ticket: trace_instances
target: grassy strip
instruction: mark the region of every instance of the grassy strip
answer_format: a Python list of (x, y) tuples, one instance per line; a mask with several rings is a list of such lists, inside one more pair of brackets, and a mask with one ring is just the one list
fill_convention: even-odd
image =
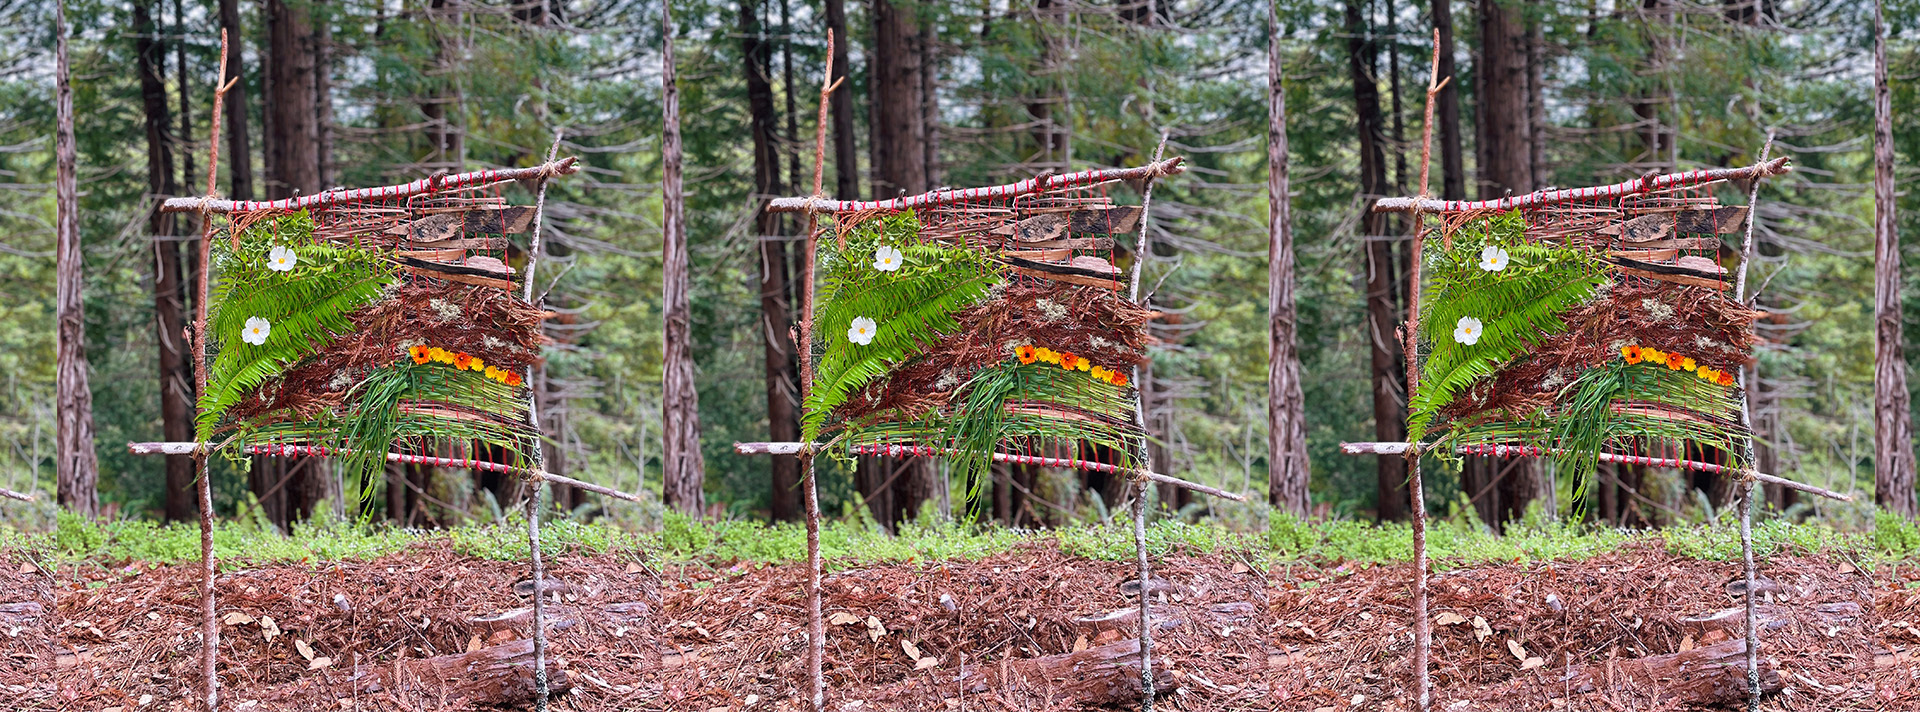
[[(1705, 560), (1731, 560), (1740, 557), (1737, 529), (1728, 522), (1680, 526), (1649, 532), (1630, 532), (1582, 524), (1526, 520), (1498, 537), (1468, 515), (1433, 520), (1428, 543), (1437, 568), (1454, 568), (1490, 563), (1582, 559), (1614, 551), (1637, 541), (1654, 541), (1676, 555)], [(216, 552), (226, 569), (286, 562), (373, 559), (422, 542), (447, 541), (457, 553), (493, 560), (526, 559), (525, 530), (516, 517), (494, 524), (466, 525), (442, 532), (422, 532), (322, 519), (283, 535), (256, 516), (224, 521), (215, 533)], [(1093, 524), (1035, 531), (932, 521), (909, 524), (895, 537), (856, 521), (833, 521), (822, 527), (823, 554), (831, 570), (882, 564), (976, 559), (1009, 551), (1024, 542), (1052, 542), (1071, 555), (1100, 560), (1125, 560), (1132, 556), (1132, 539), (1126, 526)], [(1265, 535), (1231, 531), (1217, 524), (1160, 520), (1148, 528), (1149, 550), (1154, 554), (1232, 555), (1257, 566), (1293, 561), (1317, 566), (1342, 562), (1395, 563), (1411, 559), (1411, 530), (1405, 523), (1377, 525), (1348, 520), (1308, 521), (1274, 513)], [(629, 553), (652, 563), (784, 563), (805, 559), (804, 530), (797, 525), (738, 521), (698, 521), (671, 513), (659, 531), (630, 532), (605, 524), (557, 520), (542, 526), (543, 548), (553, 554)], [(141, 521), (91, 522), (63, 513), (54, 532), (41, 534), (0, 525), (0, 551), (22, 551), (59, 561), (182, 563), (198, 559), (198, 526)], [(1870, 533), (1843, 533), (1821, 524), (1796, 524), (1775, 518), (1755, 525), (1756, 550), (1760, 555), (1833, 550), (1869, 563), (1920, 558), (1920, 525), (1883, 513)]]

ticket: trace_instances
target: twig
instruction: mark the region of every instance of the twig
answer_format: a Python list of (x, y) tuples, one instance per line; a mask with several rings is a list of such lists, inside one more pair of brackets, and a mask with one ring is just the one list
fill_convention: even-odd
[(1509, 210), (1564, 202), (1611, 198), (1703, 184), (1728, 179), (1757, 179), (1786, 173), (1792, 170), (1787, 156), (1739, 168), (1700, 169), (1656, 176), (1650, 176), (1605, 186), (1557, 190), (1544, 190), (1522, 195), (1482, 201), (1456, 201), (1425, 198), (1388, 198), (1375, 201), (1372, 212), (1408, 212), (1463, 213), (1496, 210)]
[[(1719, 474), (1773, 484), (1839, 501), (1853, 501), (1852, 496), (1757, 471), (1692, 460), (1616, 454), (1600, 451), (1596, 456), (1599, 461), (1675, 468)], [(1540, 456), (1565, 452), (1561, 449), (1511, 445), (1492, 445), (1488, 446), (1460, 446), (1455, 449), (1456, 454), (1468, 454), (1506, 456)], [(1342, 442), (1342, 452), (1352, 455), (1399, 455), (1407, 452), (1409, 444), (1400, 442)], [(1430, 448), (1432, 444), (1421, 444), (1422, 449)]]
[[(468, 458), (450, 458), (388, 452), (385, 457), (389, 462), (484, 470), (546, 481), (632, 502), (641, 502), (640, 497), (623, 491), (534, 468), (517, 467), (499, 463)], [(129, 453), (140, 455), (168, 455), (195, 454), (208, 449), (215, 449), (206, 444), (186, 442), (128, 442)], [(247, 447), (248, 454), (315, 456), (343, 456), (353, 453), (351, 449), (332, 448), (298, 445), (256, 445)]]
[(160, 210), (165, 213), (184, 212), (215, 213), (221, 214), (266, 211), (290, 211), (374, 199), (398, 198), (507, 180), (532, 180), (575, 173), (580, 169), (572, 156), (538, 166), (509, 169), (496, 169), (427, 178), (400, 185), (330, 191), (273, 201), (235, 201), (206, 197), (188, 197), (172, 198), (162, 203)]
[[(1758, 665), (1758, 637), (1755, 588), (1756, 570), (1753, 553), (1752, 521), (1757, 504), (1758, 478), (1748, 478), (1745, 483), (1740, 523), (1746, 587), (1745, 614), (1746, 658), (1750, 696), (1748, 706), (1749, 712), (1758, 712), (1762, 694)], [(1756, 203), (1762, 176), (1752, 178), (1747, 203), (1746, 224), (1742, 242), (1741, 256), (1735, 291), (1735, 300), (1745, 305), (1748, 270), (1751, 261), (1754, 229), (1758, 214)], [(1743, 440), (1743, 462), (1752, 463), (1756, 456), (1751, 426), (1751, 413), (1749, 393), (1745, 383), (1739, 383), (1741, 424), (1750, 434)], [(1775, 132), (1770, 129), (1759, 159), (1762, 164), (1766, 163), (1774, 142)], [(1745, 369), (1739, 369), (1738, 377), (1744, 381)]]
[[(213, 504), (211, 496), (209, 454), (203, 448), (195, 453), (201, 544), (202, 672), (205, 684), (205, 701), (208, 712), (217, 711), (218, 681), (216, 668), (219, 634), (214, 589), (215, 567), (213, 540)], [(207, 393), (207, 335), (209, 276), (212, 266), (210, 250), (213, 229), (208, 210), (203, 204), (200, 209), (202, 234), (199, 242), (194, 332), (196, 392)], [(211, 112), (207, 185), (204, 201), (212, 201), (217, 192), (220, 135), (224, 97), (238, 77), (228, 78), (229, 39), (223, 27), (221, 34), (221, 55), (217, 87)]]
[[(544, 567), (539, 530), (540, 501), (544, 488), (535, 483), (525, 503), (531, 556), (531, 571), (534, 590), (532, 636), (535, 662), (534, 677), (536, 695), (534, 702), (535, 712), (546, 712), (550, 699), (550, 689), (546, 666), (546, 650), (547, 646), (543, 598)], [(536, 201), (523, 283), (523, 301), (537, 305), (533, 300), (535, 270), (542, 251), (542, 227), (545, 196), (550, 175), (543, 170), (536, 178)], [(528, 398), (528, 423), (535, 433), (539, 433), (538, 394), (530, 390)], [(552, 164), (563, 136), (563, 130), (557, 130), (543, 169)], [(543, 444), (537, 438), (530, 456), (538, 464), (544, 465)], [(526, 368), (528, 382), (532, 383), (533, 365)]]
[(1148, 165), (1124, 169), (1096, 169), (1061, 175), (1041, 176), (999, 186), (936, 191), (880, 201), (862, 201), (827, 199), (819, 196), (817, 191), (812, 197), (790, 197), (773, 199), (767, 204), (766, 212), (847, 213), (878, 211), (898, 211), (929, 206), (994, 198), (1004, 198), (1108, 181), (1151, 179), (1185, 172), (1184, 157), (1158, 160)]
[[(1134, 479), (1134, 496), (1131, 508), (1139, 589), (1139, 637), (1142, 712), (1152, 712), (1157, 692), (1152, 670), (1152, 635), (1150, 621), (1150, 568), (1145, 529), (1147, 513), (1148, 478), (1141, 474), (1152, 470), (1145, 410), (1147, 381), (1142, 378), (1143, 365), (1135, 364), (1134, 381), (1143, 385), (1135, 391), (1135, 424), (1140, 431), (1137, 456), (1141, 464)], [(1150, 256), (1149, 230), (1151, 202), (1155, 176), (1149, 174), (1145, 179), (1139, 230), (1130, 280), (1129, 298), (1137, 303), (1142, 302), (1139, 292), (1143, 266)], [(1163, 129), (1151, 166), (1159, 166), (1169, 135), (1169, 131)]]
[[(1422, 256), (1425, 231), (1423, 216), (1430, 184), (1430, 169), (1435, 97), (1451, 78), (1438, 78), (1439, 54), (1439, 34), (1436, 28), (1425, 103), (1420, 172), (1420, 193), (1412, 207), (1414, 228), (1407, 290), (1408, 317), (1404, 328), (1407, 396), (1410, 403), (1419, 389), (1418, 352), (1417, 348)], [(1415, 709), (1424, 712), (1429, 709), (1431, 694), (1430, 662), (1431, 652), (1431, 628), (1428, 598), (1428, 557), (1426, 545), (1426, 517), (1420, 457), (1416, 449), (1408, 457), (1414, 553), (1414, 577), (1413, 594), (1415, 649)]]
[(0, 496), (25, 502), (32, 502), (36, 500), (32, 495), (11, 490), (4, 488), (0, 488)]
[[(817, 218), (823, 179), (825, 141), (830, 95), (845, 79), (835, 80), (830, 67), (823, 75), (816, 126), (815, 159), (811, 196), (803, 200), (801, 208), (807, 213), (806, 245), (801, 276), (803, 282), (799, 348), (801, 404), (810, 396), (814, 372), (812, 355), (815, 297), (814, 271), (818, 239)], [(808, 580), (809, 648), (807, 661), (809, 676), (811, 709), (815, 712), (825, 712), (824, 646), (826, 633), (822, 605), (822, 564), (820, 546), (820, 514), (815, 463), (811, 449), (802, 449), (801, 455), (803, 464), (809, 576)], [(835, 38), (830, 29), (826, 35), (827, 56), (832, 57)]]

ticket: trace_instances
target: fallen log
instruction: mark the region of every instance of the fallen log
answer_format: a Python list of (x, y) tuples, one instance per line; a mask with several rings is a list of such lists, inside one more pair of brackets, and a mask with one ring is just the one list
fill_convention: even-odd
[[(1069, 653), (1009, 661), (1004, 664), (971, 665), (963, 668), (959, 677), (962, 688), (967, 694), (980, 694), (996, 688), (1005, 689), (1011, 686), (1047, 691), (1052, 699), (1070, 698), (1074, 704), (1086, 707), (1114, 704), (1138, 703), (1142, 695), (1140, 668), (1139, 640), (1128, 639)], [(1156, 695), (1166, 695), (1179, 686), (1172, 670), (1163, 664), (1154, 668)]]
[[(1585, 693), (1627, 687), (1657, 691), (1663, 701), (1677, 702), (1686, 707), (1738, 707), (1749, 699), (1746, 663), (1746, 642), (1741, 638), (1681, 652), (1574, 667), (1562, 681), (1572, 692)], [(1759, 663), (1760, 681), (1763, 694), (1783, 689), (1782, 677), (1770, 662), (1763, 657)]]
[[(369, 670), (368, 680), (357, 691), (370, 694), (385, 693), (398, 699), (414, 694), (446, 704), (462, 702), (475, 706), (514, 707), (526, 705), (535, 698), (532, 640), (518, 640), (469, 652), (422, 659), (402, 659), (391, 665), (380, 665)], [(566, 671), (548, 667), (548, 688), (557, 695), (571, 687)]]

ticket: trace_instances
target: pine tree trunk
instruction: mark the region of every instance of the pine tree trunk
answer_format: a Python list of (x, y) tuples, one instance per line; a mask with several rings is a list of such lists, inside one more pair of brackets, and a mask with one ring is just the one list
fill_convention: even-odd
[(673, 24), (668, 3), (663, 3), (662, 14), (665, 36), (663, 51), (664, 128), (663, 133), (663, 180), (664, 228), (663, 261), (665, 344), (663, 402), (664, 477), (663, 498), (667, 506), (697, 517), (704, 509), (704, 459), (700, 447), (700, 431), (694, 369), (691, 355), (689, 258), (685, 226), (679, 106), (673, 54)]
[(1289, 198), (1287, 120), (1277, 14), (1269, 7), (1268, 85), (1269, 95), (1268, 157), (1269, 238), (1268, 249), (1269, 326), (1268, 415), (1269, 502), (1272, 506), (1302, 517), (1308, 514), (1310, 505), (1308, 490), (1310, 474), (1306, 437), (1295, 302), (1294, 248)]
[(1442, 197), (1451, 200), (1461, 200), (1466, 198), (1461, 129), (1460, 125), (1459, 80), (1456, 76), (1454, 28), (1450, 0), (1432, 0), (1431, 10), (1434, 26), (1438, 31), (1439, 41), (1438, 79), (1454, 78), (1436, 96), (1436, 119), (1439, 131), (1443, 180)]
[(92, 403), (84, 341), (84, 312), (82, 299), (84, 254), (81, 247), (77, 211), (77, 162), (64, 7), (64, 0), (56, 4), (56, 129), (55, 146), (56, 168), (56, 317), (57, 321), (56, 388), (56, 481), (58, 505), (89, 519), (98, 515), (97, 479), (98, 469), (93, 439)]
[(1901, 256), (1895, 218), (1895, 161), (1882, 3), (1875, 2), (1876, 33), (1874, 77), (1875, 313), (1875, 501), (1883, 508), (1910, 518), (1920, 514), (1915, 491), (1916, 477), (1907, 375), (1902, 341)]
[[(135, 3), (133, 13), (147, 148), (148, 191), (157, 200), (147, 222), (154, 250), (153, 293), (158, 350), (158, 374), (163, 434), (168, 441), (190, 441), (194, 438), (191, 375), (186, 366), (184, 331), (184, 301), (179, 244), (174, 238), (174, 216), (158, 211), (158, 201), (179, 193), (174, 177), (173, 140), (168, 134), (170, 125), (166, 87), (162, 72), (165, 65), (165, 46), (155, 38), (159, 35), (147, 0)], [(187, 521), (196, 519), (193, 458), (186, 455), (165, 456), (165, 516), (168, 521)]]
[[(1390, 242), (1375, 239), (1386, 232), (1384, 216), (1367, 210), (1360, 223), (1365, 243), (1361, 268), (1365, 279), (1375, 439), (1384, 442), (1405, 441), (1403, 364), (1396, 329), (1398, 323), (1397, 285), (1400, 281)], [(1383, 119), (1376, 77), (1377, 49), (1358, 0), (1346, 0), (1345, 15), (1350, 75), (1353, 84), (1360, 156), (1360, 191), (1367, 205), (1388, 191), (1383, 147)], [(1405, 460), (1397, 457), (1376, 458), (1378, 496), (1375, 513), (1381, 520), (1401, 520), (1409, 514), (1408, 473)]]
[[(798, 441), (796, 353), (793, 342), (786, 242), (777, 238), (781, 219), (761, 209), (754, 224), (759, 259), (758, 280), (767, 411), (771, 441)], [(754, 162), (755, 199), (779, 194), (779, 153), (775, 144), (773, 93), (769, 75), (770, 49), (758, 20), (759, 1), (741, 0), (738, 10), (744, 74), (746, 78)], [(772, 518), (777, 521), (797, 521), (800, 517), (798, 457), (769, 457)], [(788, 81), (789, 94), (794, 87)]]
[[(246, 97), (246, 81), (235, 82), (225, 95), (223, 120), (228, 140), (228, 159), (226, 163), (230, 178), (230, 197), (239, 201), (253, 198), (253, 178)], [(245, 34), (241, 23), (237, 0), (219, 0), (219, 14), (221, 26), (228, 34), (227, 63), (230, 76), (244, 76), (243, 51)]]
[[(856, 199), (859, 194), (859, 173), (856, 143), (852, 87), (850, 83), (831, 94), (830, 105), (832, 126), (836, 196), (842, 199)], [(836, 78), (848, 77), (850, 72), (848, 54), (852, 39), (848, 33), (844, 0), (825, 0), (826, 23), (835, 40), (831, 61), (832, 76)]]

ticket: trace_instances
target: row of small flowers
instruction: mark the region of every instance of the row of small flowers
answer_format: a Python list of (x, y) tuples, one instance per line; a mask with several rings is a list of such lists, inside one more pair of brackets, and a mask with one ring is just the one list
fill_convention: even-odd
[(451, 352), (439, 347), (431, 347), (424, 345), (415, 345), (409, 349), (408, 354), (416, 365), (432, 362), (450, 365), (459, 370), (469, 370), (483, 373), (487, 378), (511, 386), (521, 386), (524, 382), (523, 377), (517, 372), (487, 365), (482, 359), (463, 352)]
[(1697, 377), (1722, 386), (1731, 386), (1735, 384), (1735, 378), (1732, 373), (1711, 368), (1698, 364), (1694, 358), (1661, 351), (1657, 349), (1635, 345), (1628, 345), (1621, 348), (1622, 357), (1629, 364), (1638, 364), (1644, 362), (1660, 365), (1664, 365), (1673, 370), (1683, 370), (1695, 373)]
[(1089, 373), (1091, 377), (1122, 387), (1127, 386), (1129, 377), (1122, 371), (1092, 364), (1088, 359), (1069, 352), (1057, 352), (1047, 348), (1030, 345), (1023, 345), (1015, 349), (1015, 357), (1023, 364), (1030, 364), (1040, 362), (1059, 366), (1065, 370), (1076, 370)]

